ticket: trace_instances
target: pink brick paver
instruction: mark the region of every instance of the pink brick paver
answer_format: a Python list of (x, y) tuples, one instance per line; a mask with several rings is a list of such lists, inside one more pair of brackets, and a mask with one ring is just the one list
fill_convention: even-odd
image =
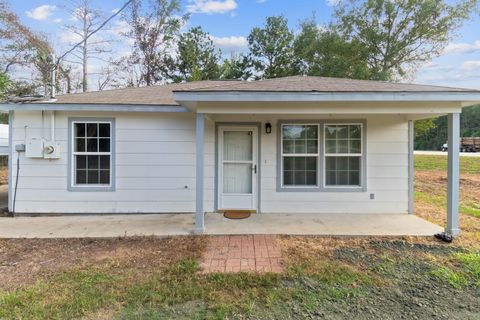
[(281, 263), (281, 251), (277, 244), (275, 235), (241, 235), (237, 236), (209, 236), (207, 248), (202, 258), (201, 267), (203, 273), (220, 272), (239, 272), (243, 271), (272, 272), (279, 273), (283, 271)]

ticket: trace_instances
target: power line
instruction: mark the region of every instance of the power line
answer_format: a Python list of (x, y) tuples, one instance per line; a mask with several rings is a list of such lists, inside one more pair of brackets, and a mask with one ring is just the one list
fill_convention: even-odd
[(81, 45), (85, 43), (91, 36), (100, 30), (114, 18), (120, 14), (128, 5), (134, 1), (135, 0), (129, 0), (117, 11), (106, 20), (97, 28), (90, 33), (80, 42), (73, 46), (73, 47), (58, 58), (55, 63), (55, 67), (58, 66), (58, 65), (63, 58), (72, 52)]

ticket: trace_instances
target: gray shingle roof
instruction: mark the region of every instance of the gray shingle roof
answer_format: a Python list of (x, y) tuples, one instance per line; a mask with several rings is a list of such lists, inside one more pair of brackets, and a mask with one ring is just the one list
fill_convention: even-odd
[(174, 106), (179, 104), (173, 98), (174, 92), (448, 92), (475, 92), (480, 93), (480, 91), (476, 90), (415, 84), (395, 83), (378, 81), (343, 79), (337, 78), (315, 77), (294, 76), (288, 77), (255, 81), (215, 80), (163, 85), (135, 88), (128, 88), (84, 93), (60, 95), (54, 103), (61, 104), (103, 104), (126, 105), (165, 105)]
[(145, 87), (136, 87), (82, 93), (59, 95), (54, 103), (63, 104), (106, 104), (123, 105), (127, 104), (148, 105), (179, 105), (173, 98), (173, 91), (180, 89), (188, 90), (226, 85), (232, 81), (198, 81), (196, 82), (180, 83), (176, 84), (160, 85)]
[(193, 89), (181, 88), (176, 89), (175, 91), (212, 92), (226, 92), (230, 91), (235, 92), (473, 92), (477, 90), (437, 86), (416, 84), (387, 82), (383, 81), (361, 80), (308, 76), (292, 76), (288, 77), (246, 82), (231, 82), (212, 88), (197, 88)]

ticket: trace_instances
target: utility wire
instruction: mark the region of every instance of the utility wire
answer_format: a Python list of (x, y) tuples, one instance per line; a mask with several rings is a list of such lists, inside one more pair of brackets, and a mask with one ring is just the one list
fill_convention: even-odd
[(85, 43), (91, 36), (100, 30), (108, 23), (114, 18), (120, 14), (127, 6), (131, 4), (134, 0), (129, 0), (116, 12), (107, 19), (97, 28), (90, 33), (80, 42), (75, 45), (69, 50), (59, 57), (56, 61), (54, 66), (57, 67), (61, 60), (66, 56), (72, 52), (81, 45)]

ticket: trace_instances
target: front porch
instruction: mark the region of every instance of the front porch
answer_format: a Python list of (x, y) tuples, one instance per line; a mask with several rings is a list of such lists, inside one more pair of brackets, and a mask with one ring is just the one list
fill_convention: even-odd
[[(310, 235), (357, 236), (430, 236), (443, 230), (441, 227), (426, 221), (414, 215), (404, 214), (319, 214), (269, 213), (255, 214), (244, 220), (231, 220), (224, 218), (222, 214), (210, 213), (205, 215), (206, 225), (205, 234), (212, 235), (263, 234)], [(130, 215), (101, 215), (28, 217), (0, 218), (0, 238), (99, 238), (133, 236), (167, 236), (188, 235), (193, 233), (195, 229), (195, 214), (134, 214)]]

